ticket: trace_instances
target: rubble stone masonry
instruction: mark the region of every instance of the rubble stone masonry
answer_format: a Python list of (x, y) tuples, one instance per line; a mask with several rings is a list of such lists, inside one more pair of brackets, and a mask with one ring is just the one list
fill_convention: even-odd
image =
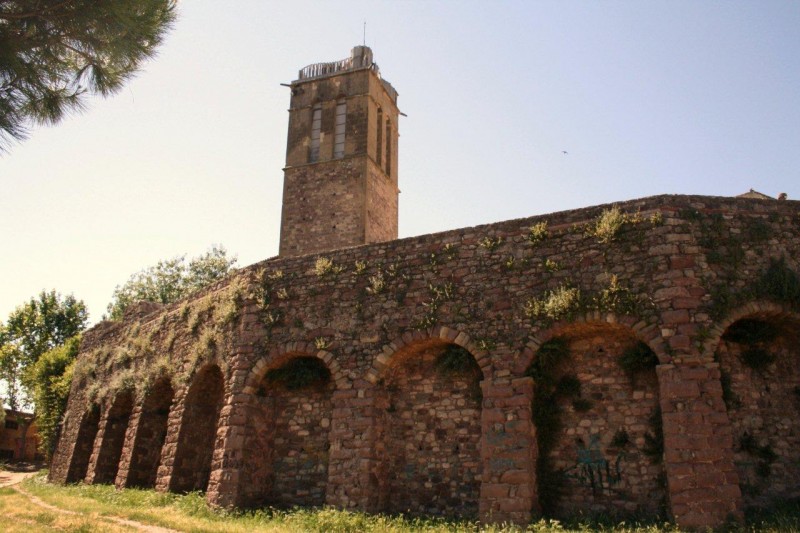
[[(800, 206), (797, 202), (689, 196), (661, 196), (302, 256), (273, 258), (243, 269), (186, 300), (166, 306), (146, 304), (130, 309), (121, 323), (100, 323), (85, 334), (62, 431), (50, 472), (53, 482), (100, 482), (177, 491), (206, 490), (209, 503), (220, 506), (329, 506), (366, 511), (458, 516), (490, 522), (526, 522), (540, 515), (663, 513), (683, 527), (708, 527), (742, 515), (744, 508), (800, 495), (800, 350), (798, 342), (800, 298)], [(563, 349), (557, 365), (551, 361), (554, 345)]]

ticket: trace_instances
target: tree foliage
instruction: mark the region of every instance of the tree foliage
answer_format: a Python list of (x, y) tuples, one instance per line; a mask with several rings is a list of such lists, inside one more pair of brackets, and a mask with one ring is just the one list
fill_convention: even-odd
[(55, 124), (69, 112), (83, 109), (87, 94), (109, 95), (119, 90), (147, 58), (152, 57), (175, 18), (176, 0), (1, 0), (0, 5), (0, 152), (12, 140), (26, 138), (29, 123)]
[(66, 408), (73, 372), (73, 365), (80, 349), (80, 337), (76, 336), (67, 340), (66, 343), (43, 354), (33, 366), (28, 370), (28, 379), (32, 385), (32, 398), (36, 408), (38, 433), (40, 437), (40, 450), (45, 456), (48, 461), (51, 457), (58, 437), (58, 429)]
[(172, 303), (224, 277), (233, 270), (237, 259), (228, 257), (226, 249), (221, 246), (214, 246), (204, 254), (193, 258), (187, 264), (185, 255), (162, 261), (135, 274), (124, 284), (116, 287), (111, 302), (107, 307), (108, 318), (115, 320), (121, 319), (125, 310), (131, 305), (140, 301), (147, 301), (161, 303)]
[(7, 390), (6, 403), (14, 410), (32, 409), (31, 401), (34, 383), (31, 379), (30, 370), (43, 354), (62, 344), (85, 329), (89, 317), (85, 304), (71, 295), (63, 297), (55, 291), (42, 291), (38, 296), (19, 306), (10, 314), (5, 324), (0, 330), (0, 379), (6, 382)]

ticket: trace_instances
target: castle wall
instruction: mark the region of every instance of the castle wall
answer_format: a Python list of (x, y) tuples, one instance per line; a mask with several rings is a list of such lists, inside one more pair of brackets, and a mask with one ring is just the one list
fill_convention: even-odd
[[(800, 299), (791, 282), (800, 256), (800, 207), (798, 203), (685, 196), (662, 196), (609, 205), (298, 257), (276, 258), (248, 267), (185, 301), (158, 308), (132, 309), (121, 324), (100, 324), (85, 334), (63, 431), (49, 477), (56, 482), (76, 480), (70, 469), (81, 470), (80, 445), (92, 424), (81, 424), (95, 404), (101, 413), (93, 455), (103, 448), (113, 401), (128, 389), (140, 407), (148, 385), (167, 375), (175, 391), (155, 486), (172, 490), (181, 459), (177, 434), (202, 427), (214, 434), (207, 484), (207, 499), (214, 505), (307, 504), (324, 503), (347, 509), (439, 514), (524, 523), (542, 511), (555, 517), (571, 513), (666, 513), (684, 527), (717, 525), (745, 505), (796, 493), (800, 476), (792, 467), (799, 432), (794, 409), (793, 378), (777, 388), (777, 375), (791, 375), (797, 347), (782, 336), (772, 347), (778, 360), (759, 377), (736, 366), (742, 357), (725, 339), (736, 320), (752, 314), (769, 323), (797, 323)], [(760, 416), (758, 446), (769, 444), (776, 455), (766, 479), (776, 483), (756, 499), (741, 493), (751, 476), (742, 462), (739, 435)], [(566, 339), (568, 353), (551, 375), (570, 378), (573, 396), (556, 396), (556, 430), (543, 426), (539, 407), (548, 382), (539, 374), (553, 339)], [(303, 395), (264, 377), (297, 357), (316, 357), (330, 373), (330, 380)], [(188, 403), (201, 368), (219, 368), (222, 396), (217, 421), (192, 415)], [(643, 343), (654, 355), (653, 364), (629, 374), (619, 359), (635, 343)], [(723, 373), (742, 400), (742, 408), (726, 406)], [(540, 473), (558, 476), (564, 491), (554, 495)], [(456, 353), (452, 375), (438, 367), (444, 352)], [(130, 461), (132, 444), (123, 446), (120, 462)], [(87, 479), (92, 479), (98, 461), (89, 461)], [(302, 438), (309, 438), (309, 449), (297, 450)], [(614, 438), (623, 429), (629, 439)]]

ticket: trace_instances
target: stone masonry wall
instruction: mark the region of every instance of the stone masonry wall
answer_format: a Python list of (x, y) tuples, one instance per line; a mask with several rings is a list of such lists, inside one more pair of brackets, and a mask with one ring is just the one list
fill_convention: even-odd
[(725, 398), (734, 438), (734, 459), (745, 504), (763, 505), (778, 498), (795, 498), (800, 496), (800, 486), (797, 482), (800, 477), (800, 418), (797, 414), (800, 403), (800, 351), (798, 347), (798, 323), (786, 322), (780, 318), (772, 321), (782, 329), (778, 337), (768, 342), (765, 348), (774, 359), (759, 368), (753, 368), (744, 363), (743, 354), (749, 347), (733, 341), (722, 341), (716, 354), (728, 388), (728, 393)]
[[(211, 464), (195, 480), (213, 505), (249, 505), (279, 493), (295, 504), (325, 504), (373, 512), (391, 509), (477, 517), (486, 522), (525, 522), (540, 513), (548, 487), (536, 474), (549, 459), (566, 490), (545, 513), (653, 511), (666, 493), (666, 514), (683, 527), (710, 527), (742, 512), (745, 503), (763, 503), (798, 492), (800, 477), (793, 467), (798, 431), (792, 377), (778, 387), (777, 376), (795, 376), (796, 346), (787, 335), (772, 349), (778, 359), (759, 376), (738, 366), (744, 356), (728, 343), (738, 321), (751, 317), (796, 333), (800, 307), (800, 206), (797, 202), (682, 196), (661, 196), (306, 256), (270, 259), (247, 268), (180, 303), (132, 308), (120, 324), (101, 323), (85, 334), (67, 413), (49, 477), (58, 482), (95, 478), (96, 459), (83, 468), (82, 450), (93, 431), (93, 458), (103, 449), (111, 407), (118, 396), (130, 390), (135, 406), (128, 433), (135, 436), (148, 387), (166, 375), (174, 390), (155, 486), (160, 490), (180, 490), (181, 434), (189, 427), (212, 434)], [(559, 400), (561, 428), (553, 457), (539, 457), (539, 442), (547, 433), (536, 425), (538, 379), (527, 371), (545, 356), (548, 341), (567, 337), (571, 364), (585, 402), (578, 411), (572, 400)], [(300, 396), (287, 395), (280, 415), (268, 406), (281, 396), (259, 393), (267, 373), (298, 357), (317, 357), (330, 373), (330, 391), (311, 401), (309, 417)], [(751, 498), (749, 465), (742, 468), (740, 433), (752, 427), (757, 449), (769, 445), (775, 457), (768, 464), (775, 488)], [(307, 468), (307, 492), (277, 471), (276, 457), (293, 457), (307, 429), (309, 445), (316, 450), (328, 430), (327, 480), (321, 458)], [(193, 407), (193, 390), (207, 371), (214, 368), (220, 415), (204, 419)], [(633, 341), (644, 344), (657, 358), (633, 380), (619, 367), (618, 355)], [(433, 347), (454, 346), (468, 353), (452, 378), (436, 372)], [(593, 486), (587, 463), (602, 458), (610, 467)], [(664, 448), (652, 458), (643, 453), (647, 433)], [(131, 463), (135, 439), (126, 437), (119, 464)], [(742, 407), (726, 406), (730, 388), (740, 398)], [(253, 429), (266, 452), (252, 453)], [(621, 428), (629, 435), (626, 446), (613, 438)], [(435, 468), (418, 476), (420, 461), (429, 461)], [(90, 421), (93, 408), (101, 414), (96, 431)], [(120, 468), (117, 484), (123, 484), (131, 469)], [(283, 416), (284, 422), (270, 426), (265, 420)]]
[[(481, 435), (481, 409), (480, 370), (469, 352), (447, 352), (454, 346), (435, 343), (405, 356), (388, 370), (384, 378), (383, 393), (375, 405), (380, 414), (376, 421), (379, 433), (376, 437), (376, 451), (387, 458), (379, 477), (379, 486), (383, 511), (391, 513), (409, 513), (413, 515), (450, 515), (477, 518), (481, 475), (480, 447)], [(449, 353), (455, 355), (458, 366), (446, 364)]]
[(637, 340), (631, 331), (618, 326), (606, 325), (590, 328), (571, 327), (559, 334), (569, 342), (570, 357), (561, 369), (560, 378), (576, 377), (581, 385), (578, 395), (559, 397), (562, 429), (551, 454), (554, 468), (563, 473), (563, 495), (554, 510), (555, 515), (564, 518), (578, 513), (629, 514), (636, 516), (657, 516), (663, 513), (666, 494), (662, 458), (649, 448), (657, 431), (651, 422), (652, 416), (658, 416), (658, 384), (654, 369), (640, 371), (628, 376), (618, 362), (624, 351), (636, 345)]
[[(292, 204), (284, 203), (282, 218), (281, 255), (294, 255), (306, 250), (320, 251), (326, 249), (352, 246), (363, 242), (366, 229), (363, 209), (365, 190), (364, 160), (360, 158), (346, 158), (288, 169), (285, 170), (283, 198), (293, 198)], [(325, 206), (324, 212), (320, 212), (316, 206)]]

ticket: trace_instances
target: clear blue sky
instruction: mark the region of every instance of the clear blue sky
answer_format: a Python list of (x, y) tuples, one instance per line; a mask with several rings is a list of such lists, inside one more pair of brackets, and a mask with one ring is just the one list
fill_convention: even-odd
[(166, 257), (201, 254), (213, 243), (222, 243), (246, 265), (277, 254), (289, 92), (281, 83), (291, 82), (304, 65), (348, 57), (351, 46), (362, 43), (362, 21), (367, 20), (366, 39), (384, 76), (398, 89), (400, 107), (409, 116), (400, 122), (400, 234), (406, 236), (665, 193), (733, 196), (753, 188), (771, 195), (786, 191), (792, 200), (800, 197), (800, 1), (544, 2), (416, 2), (290, 2), (186, 0), (179, 4), (180, 18), (159, 54), (119, 95), (91, 102), (88, 111), (51, 128), (36, 128), (30, 138), (0, 158), (0, 319), (39, 290), (52, 288), (86, 300), (94, 322), (101, 317), (115, 287), (137, 271)]

